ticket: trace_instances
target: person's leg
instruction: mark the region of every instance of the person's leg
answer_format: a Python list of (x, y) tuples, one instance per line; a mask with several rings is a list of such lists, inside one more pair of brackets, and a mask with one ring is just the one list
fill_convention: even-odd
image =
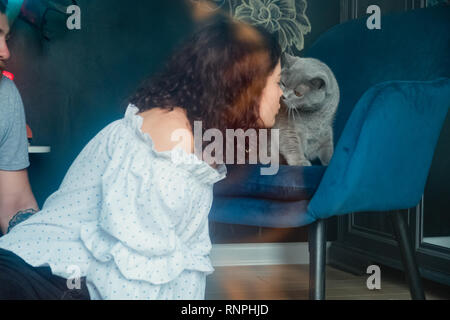
[(27, 299), (43, 299), (47, 300), (64, 299), (89, 299), (89, 294), (84, 279), (82, 279), (82, 286), (80, 290), (73, 289), (69, 290), (66, 284), (66, 279), (53, 275), (49, 267), (34, 267), (28, 264), (18, 256), (11, 252), (6, 250), (0, 249), (0, 299), (16, 299), (20, 300)]
[(23, 279), (22, 281), (12, 274), (4, 273), (2, 268), (0, 268), (0, 300), (18, 300), (33, 299), (37, 299), (36, 293), (32, 290), (30, 286), (23, 285)]

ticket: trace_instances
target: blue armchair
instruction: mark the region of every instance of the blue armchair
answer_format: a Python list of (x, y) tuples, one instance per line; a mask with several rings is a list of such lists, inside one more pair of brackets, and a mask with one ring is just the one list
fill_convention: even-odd
[[(305, 52), (304, 56), (316, 58), (326, 63), (334, 72), (341, 89), (341, 99), (334, 126), (335, 152), (328, 167), (316, 166), (306, 167), (281, 165), (277, 174), (270, 176), (259, 175), (262, 165), (227, 165), (228, 177), (214, 186), (214, 200), (210, 215), (210, 220), (226, 223), (270, 227), (296, 227), (309, 225), (308, 234), (310, 257), (310, 299), (325, 299), (325, 246), (326, 242), (325, 221), (328, 217), (363, 211), (388, 211), (411, 208), (418, 204), (423, 193), (436, 144), (450, 104), (450, 7), (422, 9), (382, 16), (382, 30), (367, 30), (365, 19), (359, 19), (335, 26), (325, 33)], [(411, 293), (412, 299), (425, 299), (420, 277), (410, 240), (404, 215), (400, 213), (390, 213)]]

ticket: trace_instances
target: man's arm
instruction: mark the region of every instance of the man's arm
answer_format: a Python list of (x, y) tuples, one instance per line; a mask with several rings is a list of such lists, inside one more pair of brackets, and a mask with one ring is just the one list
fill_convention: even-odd
[(3, 234), (6, 234), (9, 222), (12, 217), (20, 211), (24, 211), (28, 209), (39, 210), (37, 203), (31, 189), (30, 182), (29, 184), (27, 169), (15, 171), (6, 171), (0, 170), (0, 227)]
[(7, 78), (3, 77), (0, 82), (0, 229), (4, 235), (7, 231), (9, 222), (11, 218), (19, 212), (24, 210), (31, 209), (38, 210), (37, 204), (31, 189), (26, 168), (29, 166), (28, 145), (26, 130), (26, 123), (24, 107), (19, 93), (13, 82)]

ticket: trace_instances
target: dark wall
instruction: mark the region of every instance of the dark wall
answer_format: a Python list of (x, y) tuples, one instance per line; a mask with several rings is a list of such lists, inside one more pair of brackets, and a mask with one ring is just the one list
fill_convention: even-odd
[(329, 29), (336, 25), (340, 23), (340, 1), (334, 0), (308, 0), (307, 3), (306, 15), (311, 23), (311, 31), (304, 36), (304, 50), (300, 51), (300, 56), (302, 56), (302, 52), (312, 45), (319, 36), (324, 33)]

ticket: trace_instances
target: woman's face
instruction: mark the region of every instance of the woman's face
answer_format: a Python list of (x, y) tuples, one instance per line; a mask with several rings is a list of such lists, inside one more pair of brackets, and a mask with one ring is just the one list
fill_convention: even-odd
[(282, 89), (280, 88), (281, 72), (281, 62), (279, 61), (272, 74), (268, 78), (264, 89), (262, 95), (260, 106), (260, 117), (263, 122), (264, 127), (268, 128), (272, 127), (275, 123), (275, 118), (279, 110), (280, 106), (280, 99), (283, 93)]

